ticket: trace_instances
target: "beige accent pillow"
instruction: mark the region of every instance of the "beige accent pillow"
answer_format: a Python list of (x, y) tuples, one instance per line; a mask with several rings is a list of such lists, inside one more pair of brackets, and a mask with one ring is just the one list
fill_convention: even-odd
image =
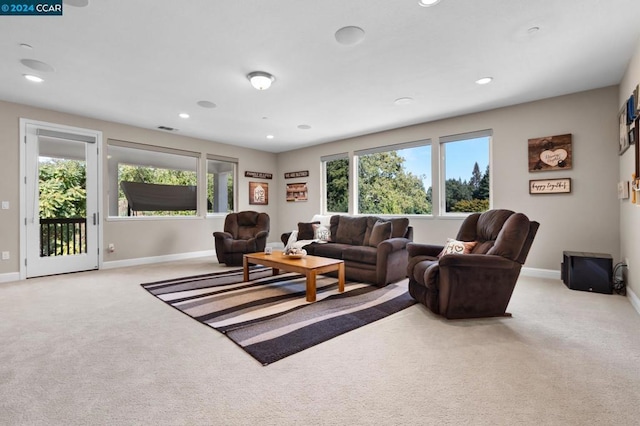
[(473, 249), (478, 243), (474, 241), (470, 242), (464, 242), (449, 238), (446, 243), (444, 248), (438, 256), (439, 258), (447, 254), (470, 254)]

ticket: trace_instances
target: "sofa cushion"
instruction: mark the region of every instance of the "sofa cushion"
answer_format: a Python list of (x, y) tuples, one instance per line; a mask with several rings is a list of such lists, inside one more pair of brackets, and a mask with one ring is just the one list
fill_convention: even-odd
[(392, 230), (392, 223), (387, 221), (382, 221), (378, 220), (373, 226), (368, 242), (368, 246), (377, 247), (379, 243), (390, 238)]
[(377, 250), (375, 247), (365, 246), (352, 246), (348, 248), (345, 248), (342, 254), (342, 259), (346, 261), (353, 261), (366, 264), (375, 265), (377, 261)]
[(343, 253), (347, 248), (351, 247), (351, 245), (328, 242), (330, 243), (322, 244), (314, 243), (312, 251), (314, 256), (318, 256), (331, 258), (336, 259), (343, 259)]
[[(339, 217), (335, 234), (331, 229), (332, 241), (343, 244), (357, 245), (359, 246), (363, 244), (365, 234), (367, 227), (367, 217), (352, 217), (343, 215)], [(332, 219), (332, 226), (334, 223), (334, 216)]]

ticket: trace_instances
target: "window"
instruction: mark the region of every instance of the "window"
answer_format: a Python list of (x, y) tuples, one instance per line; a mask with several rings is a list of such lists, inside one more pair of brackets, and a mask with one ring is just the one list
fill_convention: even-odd
[(358, 203), (356, 211), (362, 214), (415, 214), (426, 215), (432, 213), (431, 194), (431, 146), (429, 141), (418, 141), (409, 143), (366, 150), (356, 152), (357, 160), (357, 182)]
[(109, 216), (195, 216), (197, 212), (197, 169), (199, 153), (112, 140), (108, 140)]
[(335, 213), (347, 213), (349, 206), (349, 159), (347, 154), (339, 154), (334, 156), (322, 157), (325, 188), (325, 211)]
[(236, 166), (238, 161), (234, 159), (208, 155), (207, 160), (207, 213), (226, 213), (234, 211)]
[(441, 199), (444, 213), (459, 213), (482, 212), (490, 209), (490, 172), (489, 161), (491, 134), (490, 130), (482, 131), (440, 138), (443, 191)]

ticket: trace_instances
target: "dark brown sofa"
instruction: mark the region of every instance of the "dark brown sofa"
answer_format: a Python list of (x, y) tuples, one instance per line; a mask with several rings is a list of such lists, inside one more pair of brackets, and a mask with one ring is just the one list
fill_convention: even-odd
[(270, 217), (265, 213), (261, 213), (254, 211), (241, 211), (243, 212), (231, 213), (226, 216), (224, 226), (224, 232), (213, 232), (216, 253), (219, 263), (223, 263), (229, 266), (239, 266), (243, 264), (243, 254), (264, 251), (269, 233), (270, 227)]
[(491, 210), (481, 214), (475, 213), (465, 218), (455, 240), (471, 243), (470, 253), (441, 254), (445, 246), (412, 243), (408, 244), (407, 249), (409, 257), (407, 272), (409, 279), (409, 292), (414, 299), (425, 305), (433, 312), (450, 319), (486, 317), (507, 315), (506, 309), (523, 265), (528, 254), (539, 226), (538, 222), (530, 221), (524, 214), (506, 210)]
[[(384, 219), (373, 216), (357, 216), (335, 215), (330, 218), (330, 241), (325, 243), (315, 242), (302, 247), (311, 255), (344, 260), (346, 278), (353, 281), (370, 283), (380, 287), (406, 278), (407, 264), (407, 254), (406, 247), (413, 237), (413, 230), (407, 218)], [(309, 233), (312, 223), (298, 223), (298, 240), (313, 239), (313, 232)], [(286, 246), (291, 232), (282, 234), (282, 241)]]

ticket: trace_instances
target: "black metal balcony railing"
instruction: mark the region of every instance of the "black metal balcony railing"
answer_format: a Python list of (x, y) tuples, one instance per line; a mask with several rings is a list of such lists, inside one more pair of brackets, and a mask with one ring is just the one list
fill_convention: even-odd
[(87, 252), (86, 231), (86, 218), (57, 218), (53, 219), (40, 219), (40, 257), (83, 254)]

